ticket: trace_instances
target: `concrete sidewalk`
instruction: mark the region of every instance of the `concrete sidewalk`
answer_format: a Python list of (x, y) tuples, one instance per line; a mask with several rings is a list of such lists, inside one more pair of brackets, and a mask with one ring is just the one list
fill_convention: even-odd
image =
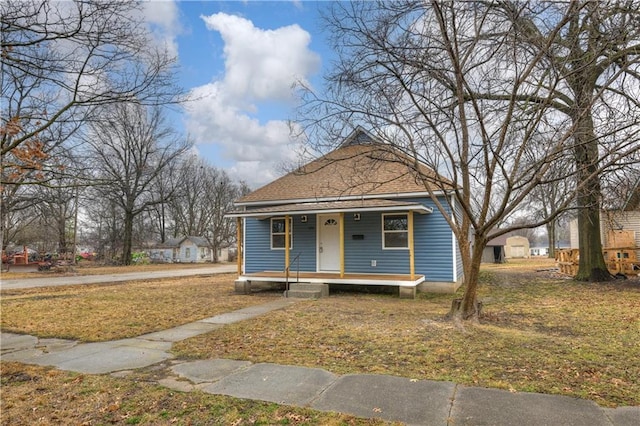
[(58, 277), (52, 276), (52, 277), (0, 280), (0, 290), (31, 288), (53, 286), (91, 284), (112, 283), (141, 280), (207, 275), (236, 272), (237, 268), (236, 264), (215, 264), (208, 267), (189, 269), (180, 269), (144, 272), (132, 272), (117, 274), (72, 276)]
[[(161, 385), (180, 391), (187, 392), (197, 389), (210, 393), (346, 413), (362, 417), (374, 417), (416, 425), (514, 425), (524, 426), (551, 425), (636, 426), (640, 424), (640, 407), (623, 407), (615, 409), (605, 409), (590, 401), (567, 397), (464, 386), (453, 383), (411, 379), (384, 375), (349, 375), (339, 376), (321, 369), (222, 359), (193, 361), (173, 360), (167, 377), (159, 381)], [(169, 352), (172, 343), (214, 330), (227, 324), (252, 318), (294, 304), (296, 299), (283, 299), (216, 316), (167, 330), (118, 341), (85, 344), (61, 339), (39, 339), (34, 336), (0, 333), (0, 347), (3, 361), (17, 361), (30, 364), (47, 365), (61, 369), (90, 374), (110, 373), (123, 377), (130, 371), (174, 358)]]

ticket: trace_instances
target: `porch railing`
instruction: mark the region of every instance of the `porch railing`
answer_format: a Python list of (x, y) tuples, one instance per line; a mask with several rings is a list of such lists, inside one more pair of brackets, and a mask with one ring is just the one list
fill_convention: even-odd
[(285, 269), (285, 294), (284, 292), (285, 297), (288, 297), (289, 285), (289, 276), (290, 274), (291, 266), (295, 261), (296, 263), (296, 281), (294, 282), (299, 282), (299, 258), (301, 254), (302, 253), (298, 253), (289, 263)]

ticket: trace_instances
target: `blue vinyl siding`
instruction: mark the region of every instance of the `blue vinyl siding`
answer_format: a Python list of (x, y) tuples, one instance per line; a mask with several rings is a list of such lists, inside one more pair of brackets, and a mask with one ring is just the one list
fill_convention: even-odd
[(416, 273), (425, 275), (426, 281), (441, 281), (450, 282), (455, 280), (453, 276), (453, 241), (451, 228), (439, 211), (433, 202), (429, 199), (413, 200), (418, 201), (429, 207), (433, 208), (433, 213), (424, 215), (420, 214), (414, 214), (414, 237), (415, 267)]
[[(264, 219), (246, 218), (245, 261), (245, 272), (249, 273), (270, 270), (281, 271), (285, 269), (285, 249), (271, 249), (270, 219)], [(311, 271), (316, 271), (316, 250), (315, 215), (308, 215), (308, 223), (302, 223), (300, 216), (293, 216), (293, 246), (290, 252), (290, 261), (300, 254), (299, 263), (300, 270)], [(297, 262), (292, 265), (292, 269), (297, 269)]]
[[(409, 250), (396, 249), (390, 250), (382, 248), (382, 213), (361, 213), (361, 220), (357, 222), (353, 220), (353, 215), (345, 214), (345, 272), (364, 273), (409, 273)], [(433, 209), (433, 213), (429, 214), (414, 213), (414, 235), (415, 273), (425, 275), (426, 281), (455, 281), (453, 274), (453, 258), (454, 242), (451, 229), (434, 204), (430, 199), (412, 199), (407, 201), (419, 202)], [(353, 239), (353, 235), (362, 235), (364, 239)], [(371, 260), (376, 260), (376, 267), (371, 266)], [(457, 259), (459, 264), (459, 255)]]
[[(409, 269), (409, 249), (382, 250), (382, 214), (375, 212), (363, 212), (360, 221), (354, 221), (353, 214), (345, 214), (345, 272), (350, 273), (407, 273)], [(353, 239), (353, 235), (362, 235), (364, 239)], [(376, 260), (376, 267), (371, 266), (371, 260)]]
[[(382, 212), (361, 212), (359, 221), (354, 220), (353, 213), (344, 213), (345, 273), (359, 273), (404, 274), (409, 273), (409, 249), (382, 249)], [(405, 200), (422, 203), (434, 209), (431, 214), (414, 213), (415, 273), (425, 275), (426, 281), (456, 281), (462, 274), (460, 255), (456, 255), (457, 277), (454, 277), (453, 264), (453, 252), (457, 249), (450, 227), (431, 200), (423, 198)], [(270, 245), (270, 219), (246, 218), (245, 269), (247, 273), (271, 270), (284, 270), (284, 250), (271, 250)], [(297, 215), (293, 217), (293, 247), (290, 254), (291, 261), (300, 253), (299, 269), (303, 271), (317, 271), (316, 246), (316, 215), (307, 215), (307, 223), (301, 223), (301, 216)], [(376, 260), (376, 267), (371, 266), (371, 260)], [(298, 268), (294, 263), (292, 269)]]

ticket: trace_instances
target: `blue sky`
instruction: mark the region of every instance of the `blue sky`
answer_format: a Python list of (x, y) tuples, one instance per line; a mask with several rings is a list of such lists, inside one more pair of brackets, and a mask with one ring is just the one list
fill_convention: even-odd
[(193, 100), (187, 104), (183, 113), (171, 116), (175, 126), (191, 136), (198, 153), (212, 164), (228, 171), (234, 179), (242, 179), (255, 188), (272, 180), (282, 174), (282, 165), (295, 161), (295, 154), (290, 142), (287, 122), (294, 114), (296, 103), (291, 86), (297, 80), (304, 81), (321, 90), (323, 67), (328, 65), (331, 53), (321, 29), (320, 9), (331, 6), (329, 2), (283, 1), (187, 1), (151, 0), (146, 6), (146, 17), (159, 41), (166, 44), (178, 58), (180, 66), (180, 83), (191, 92)]

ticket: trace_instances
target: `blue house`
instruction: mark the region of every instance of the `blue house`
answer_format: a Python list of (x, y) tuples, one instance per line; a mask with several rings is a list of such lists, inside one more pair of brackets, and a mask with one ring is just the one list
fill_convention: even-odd
[(362, 129), (357, 129), (337, 149), (262, 187), (238, 200), (227, 216), (237, 218), (238, 238), (238, 278), (235, 289), (244, 292), (250, 291), (252, 282), (298, 282), (332, 284), (398, 286), (400, 297), (415, 298), (416, 289), (423, 291), (453, 292), (461, 285), (463, 271), (456, 240), (448, 224), (429, 196), (425, 184), (437, 187), (437, 196), (448, 209), (452, 204), (451, 183), (423, 164), (416, 164), (408, 157), (389, 145), (378, 142)]

